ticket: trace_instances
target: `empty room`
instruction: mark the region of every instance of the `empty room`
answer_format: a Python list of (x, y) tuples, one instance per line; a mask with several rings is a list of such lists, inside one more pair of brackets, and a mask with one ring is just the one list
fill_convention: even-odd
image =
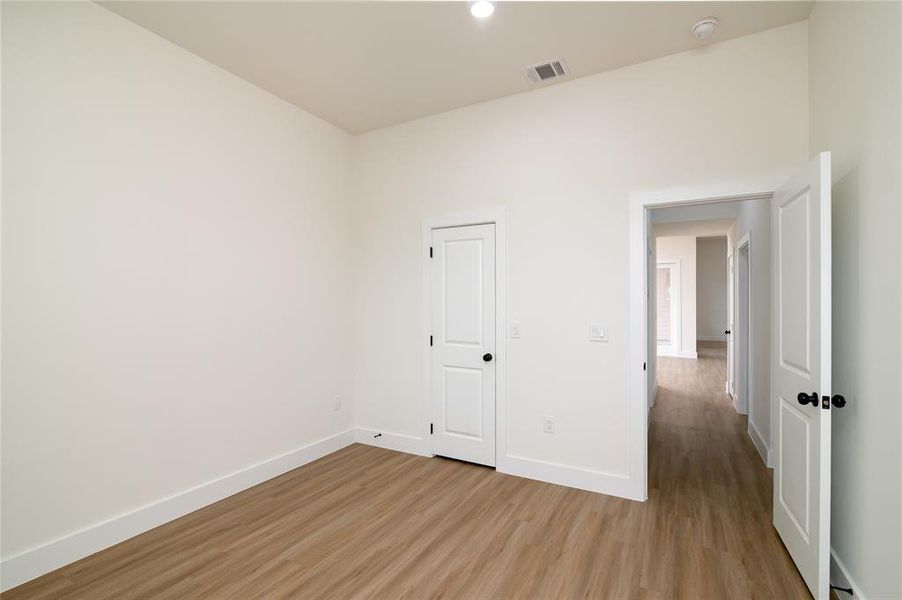
[(623, 2), (151, 0), (0, 0), (0, 250), (0, 593), (3, 599), (274, 598), (329, 599), (775, 598), (902, 599), (902, 1)]

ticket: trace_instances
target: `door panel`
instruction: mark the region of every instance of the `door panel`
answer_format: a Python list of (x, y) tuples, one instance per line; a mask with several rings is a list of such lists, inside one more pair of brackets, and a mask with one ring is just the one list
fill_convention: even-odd
[(809, 501), (810, 463), (808, 449), (811, 442), (810, 427), (810, 419), (785, 399), (780, 397), (779, 430), (781, 445), (785, 450), (781, 455), (781, 464), (779, 486), (779, 501), (799, 533), (807, 539), (809, 535)]
[(736, 363), (735, 359), (733, 337), (732, 333), (734, 330), (734, 288), (735, 284), (734, 269), (734, 253), (731, 252), (728, 257), (728, 328), (729, 334), (725, 333), (727, 341), (728, 380), (726, 386), (727, 392), (733, 399), (735, 404), (736, 397), (735, 390)]
[(810, 380), (810, 322), (812, 310), (810, 292), (808, 285), (811, 276), (810, 236), (811, 219), (809, 210), (811, 197), (810, 188), (806, 187), (777, 210), (780, 251), (778, 267), (780, 280), (788, 283), (780, 287), (779, 303), (781, 312), (779, 336), (779, 356), (782, 367), (790, 369)]
[(482, 370), (454, 367), (444, 367), (444, 383), (442, 403), (443, 411), (443, 425), (441, 429), (445, 434), (463, 436), (478, 440), (483, 438), (483, 395), (484, 379)]
[(433, 229), (433, 256), (431, 270), (433, 339), (431, 376), (434, 454), (491, 466), (495, 466), (495, 247), (494, 224)]
[(483, 277), (482, 268), (484, 251), (482, 239), (465, 239), (463, 240), (445, 240), (442, 249), (442, 256), (444, 263), (442, 271), (447, 279), (444, 288), (443, 306), (444, 316), (444, 341), (449, 344), (468, 345), (482, 345), (483, 341)]
[[(774, 246), (774, 302), (773, 313), (774, 356), (772, 362), (774, 404), (777, 410), (775, 439), (777, 456), (774, 478), (774, 525), (814, 597), (819, 600), (829, 598), (831, 410), (823, 407), (821, 398), (831, 396), (831, 319), (830, 154), (823, 152), (773, 196)], [(818, 395), (818, 402), (802, 404), (797, 396), (801, 393)]]

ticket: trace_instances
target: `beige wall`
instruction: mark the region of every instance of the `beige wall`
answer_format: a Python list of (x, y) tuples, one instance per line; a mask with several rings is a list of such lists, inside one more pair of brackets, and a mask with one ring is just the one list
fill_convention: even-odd
[[(358, 256), (355, 352), (357, 363), (358, 424), (363, 427), (420, 438), (427, 415), (422, 414), (423, 339), (421, 218), (484, 206), (504, 206), (507, 216), (508, 317), (522, 324), (522, 338), (505, 342), (499, 350), (508, 352), (506, 452), (533, 462), (619, 475), (629, 473), (628, 205), (630, 191), (729, 181), (794, 170), (808, 158), (807, 24), (800, 23), (614, 71), (446, 113), (359, 136), (355, 143)], [(594, 320), (608, 323), (610, 342), (596, 345), (588, 341), (588, 324)], [(556, 416), (555, 435), (542, 433), (542, 415)]]
[[(2, 3), (3, 114), (2, 551), (5, 558), (352, 427), (350, 206), (348, 197), (351, 139), (347, 134), (200, 59), (92, 3)], [(338, 393), (346, 399), (343, 411), (332, 410)]]
[(833, 412), (832, 542), (834, 551), (858, 586), (857, 595), (869, 598), (902, 598), (902, 461), (900, 457), (902, 345), (902, 314), (900, 236), (902, 229), (902, 154), (900, 150), (902, 63), (902, 5), (898, 2), (817, 2), (810, 18), (810, 59), (811, 153), (830, 149), (833, 161), (833, 392), (845, 395), (849, 405)]
[(728, 288), (727, 239), (725, 235), (720, 237), (702, 237), (696, 238), (697, 275), (696, 280), (696, 338), (702, 340), (726, 340), (724, 332), (728, 327)]

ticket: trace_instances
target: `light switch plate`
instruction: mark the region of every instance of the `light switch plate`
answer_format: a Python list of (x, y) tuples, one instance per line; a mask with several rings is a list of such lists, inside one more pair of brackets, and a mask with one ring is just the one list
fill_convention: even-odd
[(520, 338), (521, 334), (521, 326), (520, 322), (516, 321), (510, 321), (510, 338)]
[(590, 323), (590, 341), (608, 342), (608, 329), (606, 324), (602, 323)]

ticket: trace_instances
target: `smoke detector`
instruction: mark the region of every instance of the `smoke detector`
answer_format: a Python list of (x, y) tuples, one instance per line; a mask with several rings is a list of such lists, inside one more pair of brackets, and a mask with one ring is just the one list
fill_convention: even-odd
[(701, 19), (700, 19), (691, 27), (691, 31), (694, 36), (699, 39), (704, 39), (711, 36), (715, 31), (720, 21), (715, 17), (706, 17)]
[(570, 74), (566, 64), (562, 58), (559, 58), (528, 66), (523, 69), (525, 76), (534, 83), (540, 83), (560, 78)]

